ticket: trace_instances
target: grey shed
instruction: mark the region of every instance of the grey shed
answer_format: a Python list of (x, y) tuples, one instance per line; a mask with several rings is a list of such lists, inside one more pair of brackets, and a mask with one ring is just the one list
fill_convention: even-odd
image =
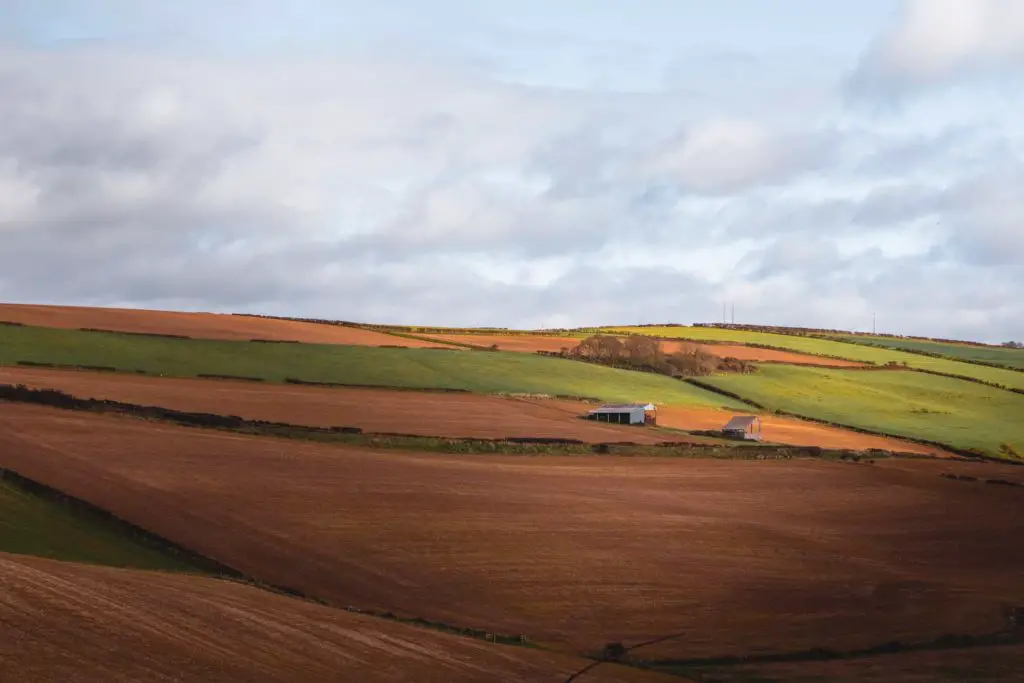
[(762, 437), (762, 422), (760, 417), (754, 416), (733, 416), (723, 428), (722, 431), (725, 436), (745, 440), (752, 440), (759, 441)]

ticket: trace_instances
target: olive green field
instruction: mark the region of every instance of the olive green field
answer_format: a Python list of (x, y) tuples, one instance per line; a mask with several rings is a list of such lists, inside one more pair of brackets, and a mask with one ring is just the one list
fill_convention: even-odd
[(317, 382), (417, 389), (450, 389), (492, 394), (513, 393), (577, 396), (612, 402), (650, 401), (670, 405), (733, 409), (742, 408), (740, 403), (665, 376), (621, 370), (583, 362), (522, 353), (308, 344), (278, 344), (240, 341), (187, 340), (112, 333), (30, 327), (0, 326), (0, 364), (14, 364), (20, 361), (112, 367), (119, 371), (191, 378), (203, 374), (257, 378), (270, 382), (284, 382), (286, 378)]

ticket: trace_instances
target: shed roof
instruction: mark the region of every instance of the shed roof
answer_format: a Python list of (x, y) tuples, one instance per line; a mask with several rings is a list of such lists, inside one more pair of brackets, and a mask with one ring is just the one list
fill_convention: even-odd
[(614, 413), (629, 412), (641, 410), (655, 410), (654, 404), (606, 404), (597, 409), (589, 411), (590, 414), (607, 413)]
[(760, 420), (760, 418), (756, 416), (733, 416), (723, 428), (724, 431), (739, 430), (745, 430)]

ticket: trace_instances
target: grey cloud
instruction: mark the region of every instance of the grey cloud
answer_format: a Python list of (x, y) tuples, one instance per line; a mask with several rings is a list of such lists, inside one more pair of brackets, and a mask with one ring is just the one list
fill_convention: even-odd
[[(748, 102), (734, 110), (727, 88), (721, 102), (700, 82), (701, 101), (692, 105), (681, 91), (642, 94), (574, 92), (500, 82), (472, 66), (356, 51), (330, 60), (201, 59), (92, 49), (57, 52), (0, 52), (0, 298), (25, 301), (154, 305), (451, 325), (537, 325), (712, 320), (727, 296), (762, 322), (850, 325), (873, 307), (895, 316), (905, 304), (895, 290), (914, 292), (919, 303), (911, 321), (919, 333), (944, 334), (953, 329), (1024, 338), (1022, 305), (981, 296), (977, 317), (991, 324), (960, 324), (935, 303), (959, 283), (929, 275), (940, 256), (945, 273), (976, 282), (994, 253), (1015, 254), (1013, 188), (1021, 178), (1009, 163), (1003, 180), (968, 183), (966, 176), (990, 167), (1000, 131), (952, 135), (934, 145), (977, 155), (976, 162), (950, 183), (899, 177), (956, 156), (930, 156), (931, 140), (895, 133), (867, 143), (869, 163), (850, 161), (847, 133), (826, 123), (810, 127), (772, 115), (751, 117)], [(837, 246), (839, 238), (901, 235), (905, 225), (935, 216), (951, 231), (941, 253), (909, 261), (886, 256), (881, 246), (851, 254)], [(1024, 278), (1006, 258), (985, 277), (992, 292), (1012, 292)], [(717, 249), (732, 255), (739, 267), (712, 262)], [(510, 273), (487, 273), (487, 263), (503, 265)], [(989, 234), (966, 229), (984, 219)]]

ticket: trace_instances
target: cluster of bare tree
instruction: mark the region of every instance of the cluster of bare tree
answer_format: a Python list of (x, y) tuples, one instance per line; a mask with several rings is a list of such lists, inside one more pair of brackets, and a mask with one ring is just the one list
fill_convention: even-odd
[(658, 340), (642, 336), (629, 336), (623, 340), (615, 336), (595, 335), (584, 340), (574, 348), (564, 352), (567, 356), (618, 367), (651, 372), (677, 377), (705, 376), (718, 372), (737, 372), (744, 373), (754, 371), (752, 366), (739, 360), (731, 358), (721, 358), (708, 353), (697, 345), (683, 345), (681, 349), (672, 353), (665, 353)]

